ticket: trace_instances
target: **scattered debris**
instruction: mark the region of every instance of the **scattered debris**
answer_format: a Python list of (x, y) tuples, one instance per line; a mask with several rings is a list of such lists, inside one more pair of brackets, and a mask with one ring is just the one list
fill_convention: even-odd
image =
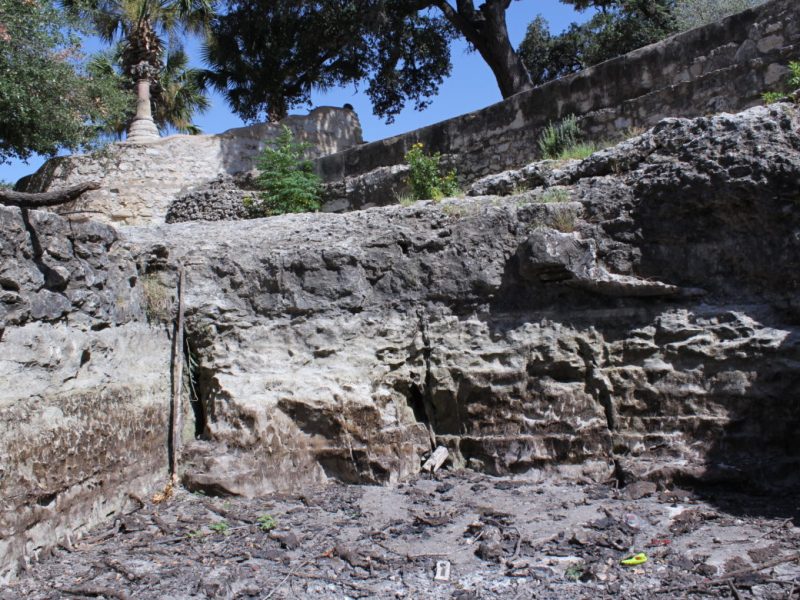
[[(757, 597), (761, 600), (785, 600), (794, 580), (800, 581), (800, 530), (786, 519), (796, 514), (796, 497), (789, 494), (769, 500), (728, 494), (725, 507), (710, 503), (697, 493), (666, 497), (665, 492), (648, 494), (634, 501), (610, 484), (563, 482), (553, 479), (490, 476), (464, 471), (444, 470), (434, 479), (425, 474), (392, 487), (348, 486), (334, 483), (299, 495), (283, 494), (266, 499), (218, 498), (190, 494), (177, 487), (171, 502), (132, 506), (133, 513), (39, 557), (19, 579), (0, 589), (0, 600), (44, 600), (95, 597), (153, 600), (161, 598), (257, 598), (261, 600), (324, 598), (522, 599), (534, 596), (548, 600), (614, 597), (637, 599)], [(637, 516), (639, 528), (629, 527), (629, 514)], [(631, 565), (620, 565), (620, 560), (635, 559)]]
[(434, 580), (439, 581), (446, 582), (450, 580), (451, 562), (441, 560), (436, 562), (436, 570)]
[(422, 466), (422, 470), (431, 473), (438, 471), (447, 459), (449, 455), (448, 449), (442, 446), (438, 446), (435, 450)]
[(621, 560), (620, 559), (620, 564), (627, 566), (637, 566), (643, 564), (648, 561), (648, 556), (644, 553), (638, 553)]

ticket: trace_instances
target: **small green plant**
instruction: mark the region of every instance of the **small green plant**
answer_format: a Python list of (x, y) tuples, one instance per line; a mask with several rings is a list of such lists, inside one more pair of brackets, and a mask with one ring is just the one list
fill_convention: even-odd
[(565, 574), (565, 578), (572, 581), (579, 581), (584, 574), (585, 570), (583, 564), (573, 564), (566, 569)]
[(426, 199), (438, 200), (444, 197), (457, 196), (460, 192), (457, 182), (456, 174), (453, 170), (442, 176), (440, 166), (441, 154), (437, 152), (432, 155), (425, 154), (423, 143), (415, 143), (405, 155), (406, 161), (410, 168), (409, 179), (412, 197), (417, 200)]
[(193, 530), (186, 534), (187, 539), (201, 539), (204, 537), (204, 533), (200, 530)]
[(557, 123), (550, 122), (540, 134), (538, 140), (538, 144), (542, 157), (550, 159), (556, 159), (566, 150), (575, 146), (580, 142), (581, 132), (577, 122), (577, 118), (573, 115), (569, 115)]
[(150, 323), (164, 323), (169, 322), (172, 316), (172, 298), (169, 291), (164, 285), (156, 273), (150, 273), (143, 276), (141, 280), (145, 304), (145, 313)]
[(403, 194), (399, 194), (396, 199), (399, 204), (404, 207), (408, 207), (416, 203), (419, 200), (410, 193), (405, 193)]
[(268, 514), (265, 514), (258, 517), (257, 524), (260, 530), (264, 532), (269, 532), (277, 527), (277, 522), (274, 517)]
[(769, 91), (762, 94), (762, 99), (766, 104), (770, 104), (781, 101), (790, 100), (792, 94), (800, 89), (800, 61), (790, 61), (788, 65), (789, 73), (786, 83), (784, 87), (785, 91)]
[(603, 147), (593, 142), (580, 142), (565, 149), (557, 156), (557, 160), (567, 160), (574, 159), (581, 160), (588, 157)]
[(228, 523), (224, 520), (213, 523), (208, 528), (216, 533), (226, 535), (229, 533), (230, 527)]
[(320, 209), (321, 184), (319, 177), (315, 174), (311, 162), (303, 157), (310, 144), (296, 141), (292, 131), (284, 125), (280, 134), (272, 144), (265, 147), (257, 163), (260, 172), (254, 184), (262, 192), (256, 197), (246, 197), (243, 202), (252, 218), (290, 213), (313, 212)]
[(562, 188), (556, 187), (547, 189), (539, 198), (540, 203), (559, 203), (568, 202), (570, 199), (570, 195), (568, 191)]
[(565, 208), (559, 208), (551, 213), (549, 220), (549, 225), (553, 228), (563, 233), (570, 233), (574, 232), (576, 224), (576, 216), (574, 212), (568, 208), (564, 207)]

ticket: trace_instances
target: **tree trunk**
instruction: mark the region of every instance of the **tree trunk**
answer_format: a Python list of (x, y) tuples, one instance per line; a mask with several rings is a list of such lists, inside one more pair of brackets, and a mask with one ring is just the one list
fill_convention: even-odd
[(91, 190), (95, 190), (101, 187), (98, 182), (87, 182), (56, 191), (40, 193), (31, 193), (17, 192), (9, 190), (0, 190), (0, 204), (33, 209), (58, 205), (66, 203), (76, 199), (84, 193)]
[(129, 128), (127, 138), (127, 142), (145, 142), (157, 139), (160, 137), (152, 116), (150, 88), (150, 82), (149, 78), (143, 77), (137, 83), (137, 109), (136, 114)]
[(487, 0), (476, 11), (471, 0), (458, 0), (456, 9), (445, 0), (437, 0), (433, 3), (442, 11), (448, 20), (467, 40), (478, 52), (493, 72), (504, 99), (533, 87), (529, 74), (521, 58), (514, 49), (509, 39), (505, 14), (511, 0)]

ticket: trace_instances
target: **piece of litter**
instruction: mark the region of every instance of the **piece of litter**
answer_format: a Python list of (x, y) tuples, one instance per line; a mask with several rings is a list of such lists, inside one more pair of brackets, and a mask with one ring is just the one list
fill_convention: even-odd
[(449, 454), (447, 448), (439, 445), (423, 465), (422, 469), (431, 473), (436, 472), (446, 460)]
[(447, 582), (450, 578), (451, 565), (449, 561), (436, 561), (436, 572), (433, 580)]
[(645, 553), (639, 553), (624, 559), (620, 561), (621, 564), (627, 566), (636, 566), (647, 562), (648, 558)]

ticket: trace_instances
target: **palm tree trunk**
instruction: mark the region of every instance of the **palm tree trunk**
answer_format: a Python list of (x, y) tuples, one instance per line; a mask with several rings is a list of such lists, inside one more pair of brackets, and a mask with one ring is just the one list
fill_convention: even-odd
[(127, 141), (136, 143), (152, 141), (159, 138), (159, 132), (153, 120), (152, 113), (150, 93), (150, 82), (149, 78), (140, 78), (137, 83), (137, 109), (136, 114), (128, 130)]

